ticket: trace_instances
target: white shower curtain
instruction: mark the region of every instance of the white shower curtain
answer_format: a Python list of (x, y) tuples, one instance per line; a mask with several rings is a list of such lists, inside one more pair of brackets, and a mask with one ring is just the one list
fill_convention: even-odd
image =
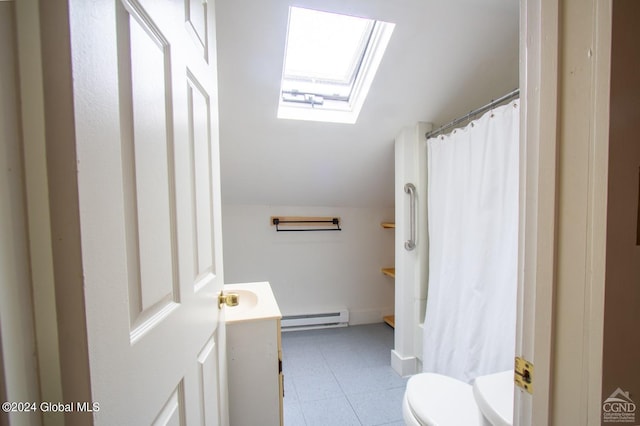
[(423, 371), (443, 374), (468, 382), (477, 376), (514, 368), (518, 231), (519, 109), (517, 100), (487, 113), (471, 124), (447, 136), (428, 139), (428, 219), (429, 241), (429, 278), (426, 313), (424, 325)]

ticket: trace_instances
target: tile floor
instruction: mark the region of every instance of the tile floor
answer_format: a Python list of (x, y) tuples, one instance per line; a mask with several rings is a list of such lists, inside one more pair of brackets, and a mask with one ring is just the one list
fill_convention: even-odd
[(285, 379), (284, 426), (313, 426), (380, 425), (403, 426), (402, 415), (402, 399), (407, 379), (399, 376), (390, 366), (390, 354), (393, 344), (393, 330), (384, 323), (320, 330), (286, 332), (282, 334), (283, 356), (283, 370)]

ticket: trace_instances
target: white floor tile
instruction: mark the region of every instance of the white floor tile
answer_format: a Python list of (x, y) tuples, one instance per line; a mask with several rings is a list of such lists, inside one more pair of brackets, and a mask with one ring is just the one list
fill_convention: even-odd
[(404, 393), (404, 388), (389, 389), (389, 390), (367, 393), (361, 393), (347, 396), (361, 423), (366, 426), (371, 426), (384, 425), (393, 422), (402, 422), (402, 400)]
[(346, 397), (342, 396), (340, 397), (309, 402), (301, 402), (300, 404), (307, 426), (362, 426)]

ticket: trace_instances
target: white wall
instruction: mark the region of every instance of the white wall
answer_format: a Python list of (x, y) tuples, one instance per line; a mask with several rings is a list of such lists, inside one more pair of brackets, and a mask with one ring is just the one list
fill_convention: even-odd
[[(381, 228), (381, 222), (394, 220), (394, 208), (308, 207), (253, 205), (223, 205), (223, 237), (225, 281), (229, 283), (260, 281), (269, 281), (283, 315), (309, 313), (345, 307), (350, 310), (350, 321), (351, 325), (378, 322), (382, 322), (382, 316), (393, 312), (394, 302), (394, 281), (380, 272), (381, 267), (394, 266), (394, 231)], [(341, 218), (342, 231), (322, 232), (277, 232), (270, 222), (270, 216), (336, 216)]]

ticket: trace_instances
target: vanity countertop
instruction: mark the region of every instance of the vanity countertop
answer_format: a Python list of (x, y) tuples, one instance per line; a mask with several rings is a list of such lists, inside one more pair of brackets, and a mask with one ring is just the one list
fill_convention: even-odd
[(271, 288), (269, 282), (251, 282), (247, 283), (228, 284), (224, 285), (223, 290), (225, 294), (232, 293), (237, 293), (239, 296), (239, 304), (236, 306), (229, 306), (225, 307), (225, 323), (232, 323), (270, 319), (280, 319), (282, 316)]

